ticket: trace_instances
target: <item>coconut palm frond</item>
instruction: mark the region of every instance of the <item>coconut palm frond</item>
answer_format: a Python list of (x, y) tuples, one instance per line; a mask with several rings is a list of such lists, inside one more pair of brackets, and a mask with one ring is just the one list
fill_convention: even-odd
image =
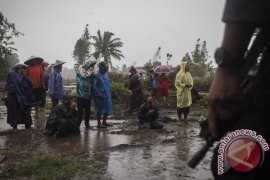
[(102, 36), (101, 33), (98, 29), (97, 35), (92, 38), (94, 42), (93, 43), (96, 49), (96, 51), (94, 54), (95, 57), (98, 57), (103, 56), (105, 61), (112, 67), (112, 63), (111, 58), (114, 58), (120, 60), (125, 57), (122, 55), (122, 51), (119, 48), (123, 47), (123, 43), (120, 38), (114, 38), (114, 33), (107, 31), (103, 32)]

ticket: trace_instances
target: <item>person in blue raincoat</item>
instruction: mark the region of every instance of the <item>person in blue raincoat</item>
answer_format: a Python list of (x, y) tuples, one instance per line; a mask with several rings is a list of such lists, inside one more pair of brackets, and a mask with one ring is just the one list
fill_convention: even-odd
[(22, 64), (16, 64), (9, 73), (5, 90), (7, 94), (7, 98), (5, 100), (5, 104), (7, 108), (7, 123), (11, 125), (13, 129), (17, 129), (17, 125), (20, 124), (25, 124), (25, 128), (27, 129), (31, 127), (32, 121), (31, 114), (31, 107), (35, 106), (35, 101), (32, 90), (32, 84), (31, 80), (27, 78), (26, 73), (26, 66)]
[[(100, 62), (99, 65), (99, 70), (97, 74), (95, 75), (93, 83), (93, 93), (95, 110), (97, 114), (97, 119), (98, 123), (97, 126), (99, 128), (105, 128), (108, 126), (112, 126), (106, 122), (107, 118), (108, 115), (112, 113), (112, 105), (110, 89), (110, 80), (107, 74), (108, 68), (108, 66), (106, 62)], [(101, 124), (101, 117), (103, 113), (103, 120)]]
[(63, 91), (62, 78), (61, 74), (62, 68), (62, 66), (65, 62), (58, 60), (57, 59), (54, 65), (53, 70), (50, 76), (49, 81), (49, 93), (52, 100), (52, 104), (51, 109), (52, 109), (58, 104), (60, 99), (62, 98), (64, 93)]

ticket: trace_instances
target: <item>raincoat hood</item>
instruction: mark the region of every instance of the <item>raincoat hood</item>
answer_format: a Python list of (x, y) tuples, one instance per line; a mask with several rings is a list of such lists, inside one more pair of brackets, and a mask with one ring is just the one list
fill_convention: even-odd
[(132, 65), (129, 71), (131, 74), (137, 74), (137, 69), (133, 66)]
[(18, 63), (20, 64), (15, 64), (12, 68), (12, 70), (16, 70), (20, 68), (26, 68), (27, 66), (23, 64), (22, 64)]
[(184, 74), (186, 67), (187, 61), (182, 61), (180, 64), (180, 72), (182, 73), (183, 72)]
[(108, 70), (108, 66), (106, 62), (102, 61), (103, 62), (100, 62), (98, 66), (99, 66), (99, 71), (101, 74), (105, 74)]
[(64, 95), (62, 99), (61, 100), (62, 104), (66, 105), (66, 106), (70, 105), (70, 101), (75, 98), (76, 98), (76, 96)]
[(89, 61), (84, 64), (85, 65), (79, 66), (78, 71), (79, 75), (84, 78), (90, 77), (94, 71), (94, 66), (96, 63), (96, 61)]

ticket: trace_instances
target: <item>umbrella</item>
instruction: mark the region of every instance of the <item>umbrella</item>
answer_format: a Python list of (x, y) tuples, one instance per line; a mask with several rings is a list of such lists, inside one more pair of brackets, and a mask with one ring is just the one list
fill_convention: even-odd
[(49, 63), (45, 61), (44, 61), (40, 64), (44, 67), (48, 67), (49, 65)]
[(155, 73), (169, 73), (173, 72), (173, 69), (171, 67), (164, 65), (159, 65), (161, 66), (157, 66), (154, 70)]
[(145, 71), (142, 69), (137, 69), (137, 72), (140, 74), (145, 74)]
[(29, 65), (37, 65), (42, 63), (43, 61), (43, 59), (39, 57), (33, 56), (32, 55), (29, 59), (24, 62), (24, 64)]

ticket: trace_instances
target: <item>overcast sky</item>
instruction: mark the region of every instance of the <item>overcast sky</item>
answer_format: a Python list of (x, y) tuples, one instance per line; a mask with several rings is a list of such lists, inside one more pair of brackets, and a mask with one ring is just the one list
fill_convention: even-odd
[(16, 39), (15, 46), (18, 50), (19, 59), (23, 62), (32, 55), (39, 56), (43, 58), (51, 63), (58, 59), (62, 60), (67, 62), (66, 66), (70, 68), (73, 67), (74, 61), (72, 57), (72, 53), (76, 42), (83, 32), (85, 25), (89, 23), (89, 30), (91, 35), (96, 35), (97, 30), (112, 32), (123, 41), (124, 45), (122, 49), (125, 58), (120, 61), (114, 59), (112, 64), (121, 66), (124, 64), (131, 65), (136, 61), (137, 65), (140, 66), (153, 57), (158, 47), (161, 46), (161, 63), (166, 64), (166, 54), (170, 52), (173, 56), (170, 63), (173, 65), (177, 65), (186, 52), (191, 52), (194, 48), (196, 39), (200, 38), (207, 41), (207, 46), (209, 51), (209, 55), (212, 56), (216, 47), (220, 46), (223, 33), (223, 28), (224, 24), (221, 21), (225, 0), (0, 0), (0, 11), (8, 18), (9, 22), (15, 23), (17, 29), (25, 35)]

